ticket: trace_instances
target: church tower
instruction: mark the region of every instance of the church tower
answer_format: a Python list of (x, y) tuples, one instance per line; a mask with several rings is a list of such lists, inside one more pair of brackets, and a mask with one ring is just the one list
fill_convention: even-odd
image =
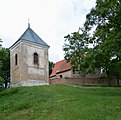
[(30, 24), (28, 24), (28, 28), (27, 29), (21, 36), (10, 48), (10, 59), (11, 67), (10, 65), (11, 77), (11, 85), (14, 86), (34, 86), (45, 85), (49, 84), (49, 67), (48, 62), (49, 64), (48, 57), (48, 51), (49, 47), (34, 31), (30, 28)]

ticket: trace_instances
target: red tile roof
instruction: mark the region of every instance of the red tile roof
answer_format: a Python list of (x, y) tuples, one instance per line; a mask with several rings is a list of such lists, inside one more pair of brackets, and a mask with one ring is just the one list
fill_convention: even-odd
[(52, 77), (56, 76), (57, 73), (59, 73), (70, 70), (71, 68), (71, 64), (65, 60), (60, 60), (62, 61), (56, 62), (56, 63), (53, 70), (51, 75), (49, 76)]

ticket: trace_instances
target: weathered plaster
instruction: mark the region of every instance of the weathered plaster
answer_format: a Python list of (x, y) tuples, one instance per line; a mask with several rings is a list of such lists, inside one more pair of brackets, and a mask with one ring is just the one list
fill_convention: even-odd
[[(31, 43), (26, 41), (22, 41), (16, 46), (10, 49), (10, 53), (11, 67), (11, 80), (12, 86), (31, 86), (40, 85), (44, 85), (49, 83), (49, 73), (48, 58), (48, 47), (46, 47)], [(39, 58), (39, 63), (38, 65), (34, 65), (33, 60), (33, 54), (36, 52), (38, 54)], [(15, 65), (15, 54), (19, 55), (18, 56), (18, 63), (19, 64)]]

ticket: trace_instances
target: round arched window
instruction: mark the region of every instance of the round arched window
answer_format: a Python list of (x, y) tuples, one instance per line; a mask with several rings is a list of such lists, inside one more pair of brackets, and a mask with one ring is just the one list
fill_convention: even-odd
[(39, 59), (38, 61), (38, 55), (39, 54), (35, 53), (34, 52), (33, 59), (34, 64), (38, 64)]

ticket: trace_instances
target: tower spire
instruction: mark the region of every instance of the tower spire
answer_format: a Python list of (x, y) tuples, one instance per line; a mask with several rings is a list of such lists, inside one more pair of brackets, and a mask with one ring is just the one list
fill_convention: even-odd
[(30, 28), (30, 19), (28, 17), (28, 28)]

